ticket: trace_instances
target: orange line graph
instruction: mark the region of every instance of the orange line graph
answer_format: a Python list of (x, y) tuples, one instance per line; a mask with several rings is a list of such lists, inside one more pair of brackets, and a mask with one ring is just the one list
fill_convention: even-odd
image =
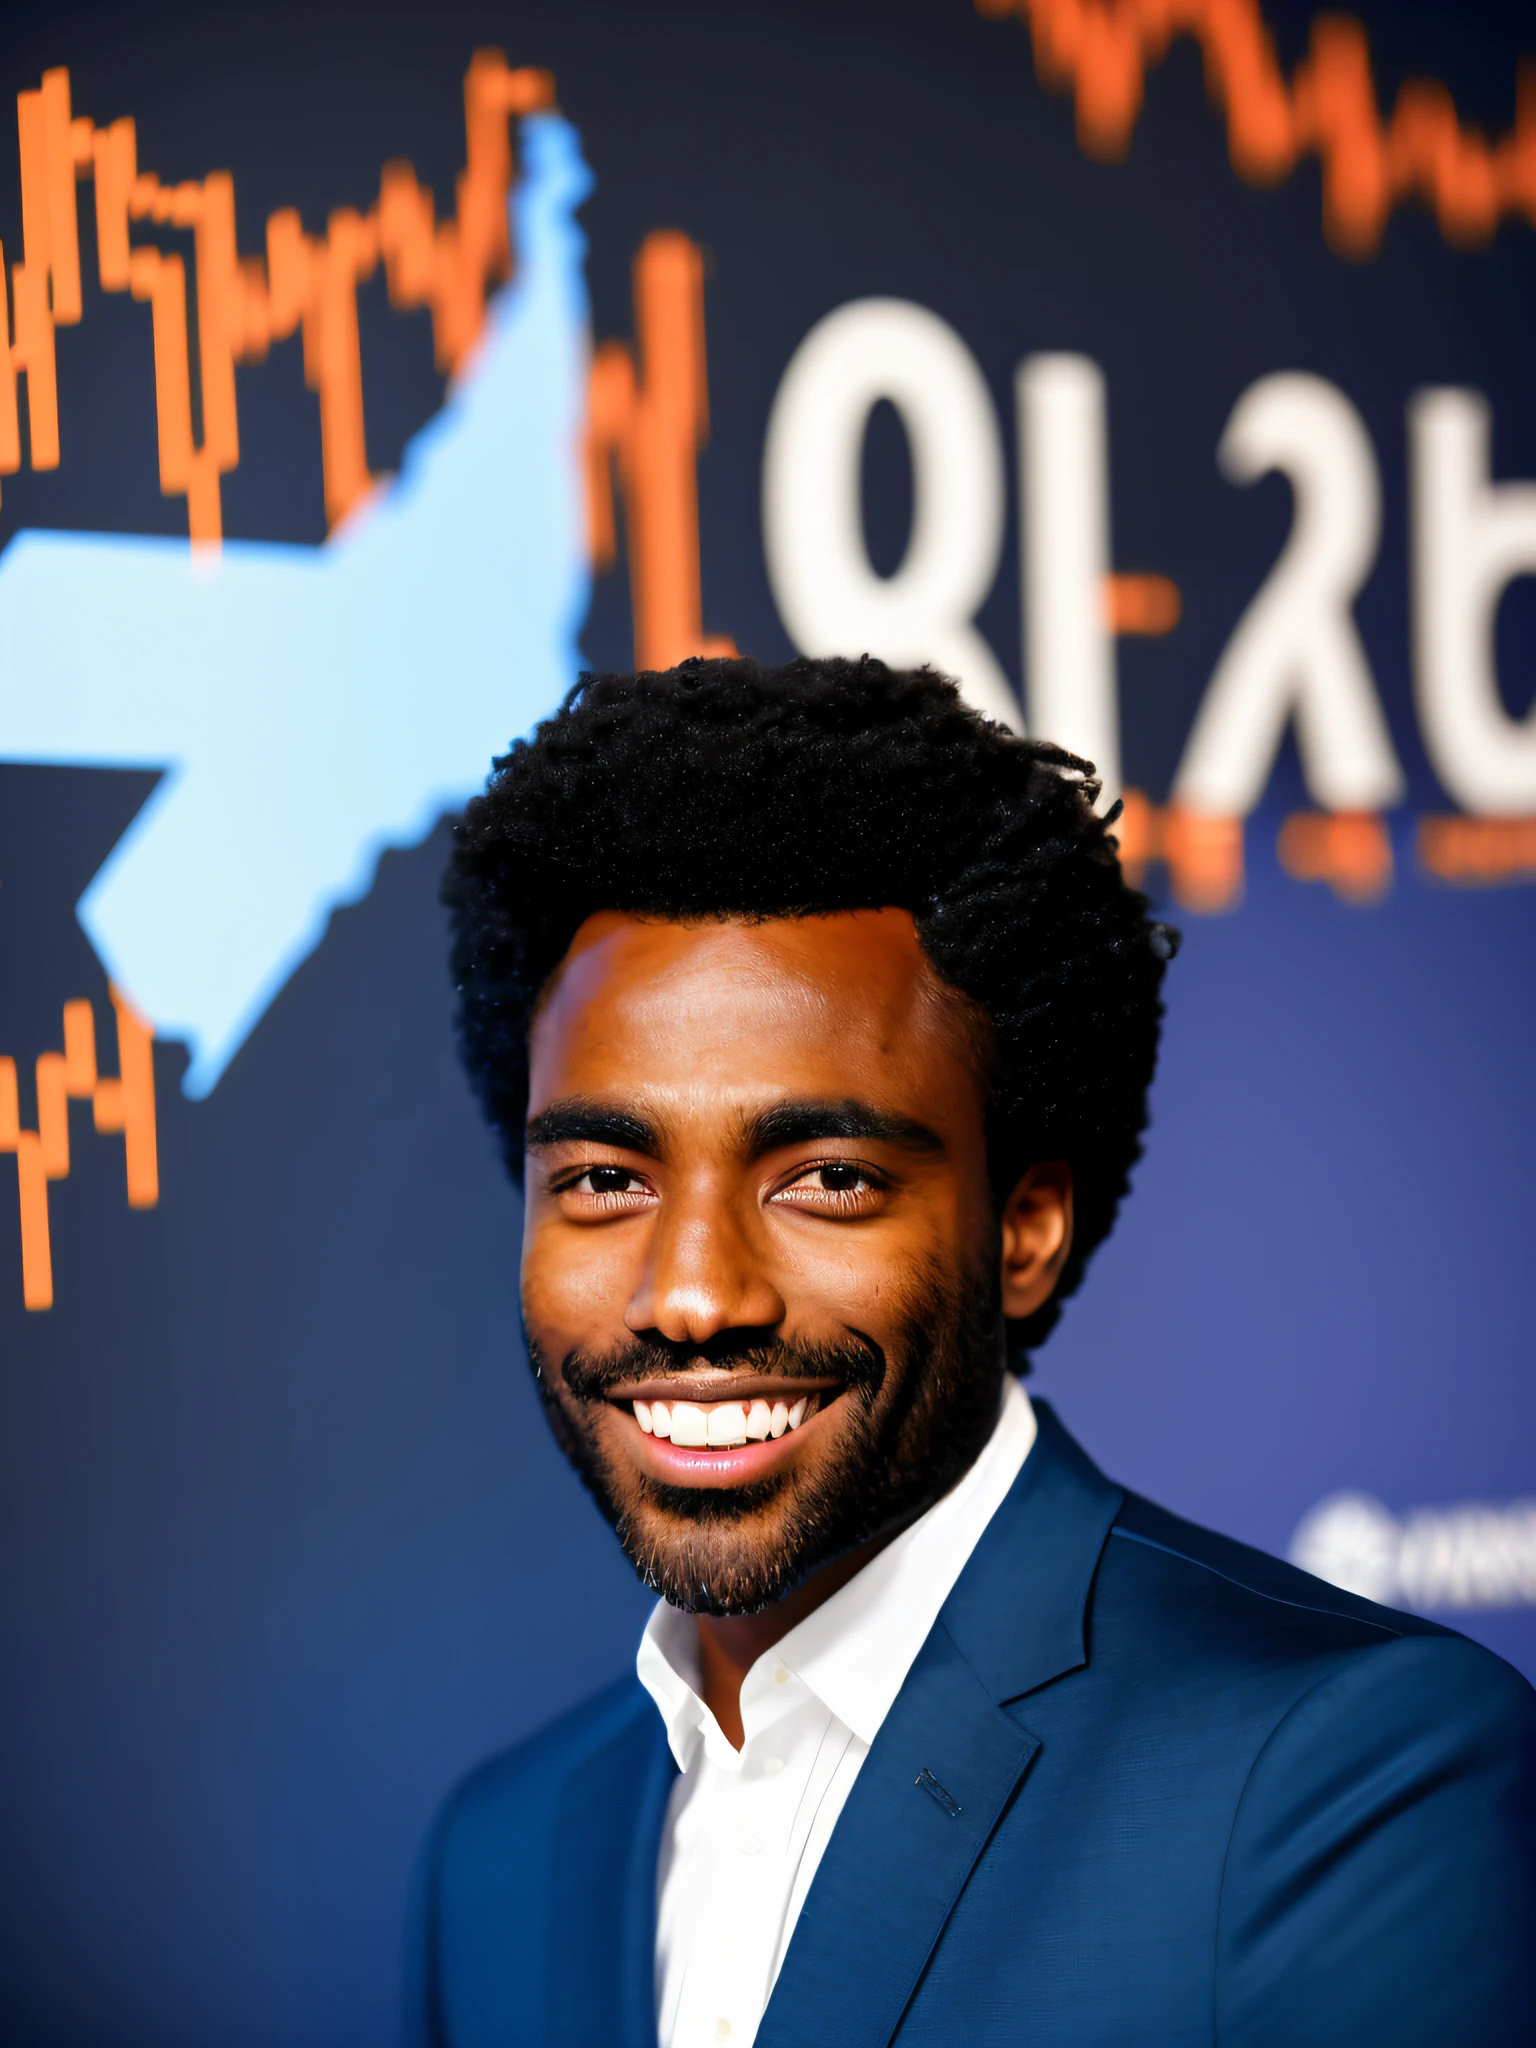
[(612, 477), (615, 470), (625, 498), (636, 664), (639, 669), (665, 669), (693, 655), (735, 654), (731, 639), (703, 634), (696, 468), (699, 449), (709, 430), (703, 294), (704, 264), (701, 250), (680, 232), (661, 230), (646, 237), (635, 260), (633, 289), (641, 371), (629, 345), (607, 341), (595, 353), (591, 375), (587, 462), (590, 549), (596, 566), (606, 567), (616, 556), (616, 524)]
[(1515, 128), (1496, 142), (1461, 122), (1449, 89), (1435, 79), (1404, 82), (1389, 121), (1381, 117), (1364, 24), (1349, 16), (1321, 14), (1313, 21), (1309, 53), (1286, 83), (1257, 0), (974, 0), (979, 13), (993, 18), (1016, 15), (1031, 29), (1037, 74), (1048, 88), (1075, 94), (1078, 141), (1087, 154), (1108, 162), (1125, 157), (1144, 98), (1146, 75), (1180, 34), (1200, 44), (1211, 99), (1225, 113), (1230, 157), (1237, 174), (1256, 186), (1282, 182), (1308, 153), (1322, 166), (1324, 233), (1337, 252), (1356, 259), (1374, 255), (1394, 208), (1414, 198), (1428, 206), (1446, 240), (1469, 249), (1484, 245), (1505, 216), (1521, 216), (1536, 227), (1536, 66), (1520, 68)]
[(24, 1303), (28, 1310), (48, 1310), (54, 1299), (48, 1191), (49, 1182), (65, 1179), (70, 1171), (69, 1100), (91, 1101), (96, 1132), (124, 1136), (128, 1204), (135, 1209), (155, 1206), (159, 1192), (152, 1033), (119, 992), (112, 989), (120, 1070), (116, 1076), (101, 1075), (97, 1064), (95, 1016), (89, 999), (68, 1001), (63, 1008), (63, 1051), (46, 1051), (35, 1061), (37, 1129), (24, 1129), (20, 1121), (18, 1077), (15, 1059), (0, 1056), (0, 1153), (13, 1152), (17, 1161)]
[[(84, 317), (77, 182), (94, 180), (97, 263), (102, 290), (128, 293), (151, 308), (161, 491), (186, 497), (193, 543), (216, 547), (223, 536), (220, 479), (240, 462), (235, 365), (263, 362), (273, 344), (301, 332), (306, 383), (319, 395), (326, 519), (334, 527), (374, 486), (367, 462), (356, 290), (382, 263), (392, 306), (431, 307), (437, 367), (448, 374), (462, 367), (481, 330), (488, 291), (512, 271), (506, 208), (513, 172), (508, 118), (554, 105), (550, 73), (509, 67), (499, 51), (479, 51), (465, 76), (466, 164), (456, 183), (456, 214), (439, 222), (432, 194), (403, 159), (385, 164), (373, 207), (332, 211), (324, 236), (308, 235), (296, 209), (275, 210), (266, 221), (264, 257), (238, 255), (233, 176), (224, 170), (168, 187), (138, 166), (136, 124), (127, 116), (102, 129), (72, 111), (68, 69), (45, 72), (40, 88), (18, 95), (24, 254), (7, 275), (0, 249), (0, 476), (16, 473), (22, 462), (18, 378), (25, 376), (32, 469), (58, 468), (61, 436), (54, 331)], [(606, 342), (593, 360), (587, 470), (591, 547), (599, 568), (616, 556), (615, 472), (625, 507), (637, 664), (664, 668), (692, 654), (734, 651), (730, 640), (702, 634), (696, 460), (708, 429), (702, 252), (680, 232), (648, 235), (634, 263), (636, 346)], [(192, 230), (202, 440), (195, 433), (186, 267), (182, 255), (132, 241), (133, 222)]]
[[(267, 220), (265, 257), (238, 254), (233, 177), (223, 170), (167, 187), (138, 164), (135, 122), (126, 116), (103, 128), (72, 112), (68, 70), (58, 67), (18, 98), (24, 254), (11, 268), (9, 293), (0, 249), (0, 475), (17, 473), (22, 459), (17, 379), (26, 377), (30, 467), (44, 471), (60, 465), (60, 433), (54, 330), (79, 323), (84, 312), (76, 182), (93, 179), (98, 274), (103, 291), (128, 293), (151, 308), (161, 490), (186, 497), (191, 539), (216, 546), (222, 536), (220, 479), (240, 461), (235, 365), (264, 361), (271, 345), (301, 330), (306, 383), (319, 395), (326, 512), (332, 526), (352, 510), (373, 485), (366, 459), (356, 291), (382, 261), (392, 306), (431, 307), (438, 369), (456, 371), (479, 336), (488, 289), (511, 273), (506, 206), (512, 171), (508, 118), (553, 104), (553, 82), (547, 72), (509, 68), (501, 52), (479, 51), (465, 76), (466, 166), (458, 178), (454, 216), (437, 221), (432, 194), (403, 160), (384, 166), (377, 202), (365, 213), (338, 208), (321, 236), (307, 233), (296, 210), (280, 208)], [(131, 223), (146, 222), (193, 231), (201, 440), (194, 427), (185, 263), (181, 255), (131, 241)]]

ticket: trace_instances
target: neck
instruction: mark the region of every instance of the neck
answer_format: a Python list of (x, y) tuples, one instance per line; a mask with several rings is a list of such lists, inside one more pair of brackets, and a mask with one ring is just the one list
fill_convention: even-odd
[(703, 1697), (726, 1739), (739, 1750), (745, 1740), (739, 1699), (743, 1680), (758, 1658), (847, 1583), (893, 1538), (893, 1528), (826, 1566), (761, 1613), (738, 1616), (696, 1616)]

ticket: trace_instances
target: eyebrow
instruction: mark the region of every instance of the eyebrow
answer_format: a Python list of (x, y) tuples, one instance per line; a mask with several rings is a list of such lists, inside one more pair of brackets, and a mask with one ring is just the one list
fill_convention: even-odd
[[(939, 1135), (920, 1121), (849, 1098), (840, 1100), (797, 1100), (781, 1102), (746, 1119), (743, 1132), (744, 1150), (754, 1158), (776, 1149), (829, 1139), (878, 1141), (930, 1156), (946, 1149)], [(556, 1102), (527, 1121), (524, 1142), (529, 1150), (548, 1149), (563, 1143), (588, 1143), (636, 1151), (658, 1158), (663, 1148), (659, 1129), (644, 1116), (587, 1098), (576, 1097)]]
[(546, 1149), (563, 1143), (584, 1142), (659, 1156), (661, 1145), (659, 1133), (651, 1122), (636, 1114), (586, 1098), (572, 1098), (557, 1102), (529, 1119), (525, 1127), (525, 1147), (530, 1150)]
[(826, 1139), (872, 1140), (892, 1144), (906, 1150), (930, 1155), (944, 1152), (944, 1142), (935, 1131), (914, 1119), (851, 1098), (840, 1100), (811, 1100), (783, 1102), (748, 1118), (743, 1135), (750, 1157), (776, 1149)]

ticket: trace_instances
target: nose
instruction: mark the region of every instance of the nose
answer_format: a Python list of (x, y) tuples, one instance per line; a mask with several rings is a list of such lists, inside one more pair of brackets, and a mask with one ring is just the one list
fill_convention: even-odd
[(626, 1326), (636, 1334), (653, 1333), (674, 1344), (703, 1345), (730, 1329), (776, 1330), (785, 1320), (786, 1306), (763, 1262), (753, 1231), (729, 1200), (702, 1188), (691, 1195), (664, 1199), (654, 1223), (646, 1261), (626, 1310)]

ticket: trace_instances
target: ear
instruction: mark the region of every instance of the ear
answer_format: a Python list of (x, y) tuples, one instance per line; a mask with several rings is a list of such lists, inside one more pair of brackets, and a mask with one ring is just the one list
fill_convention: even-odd
[(1001, 1218), (1002, 1312), (1009, 1321), (1027, 1318), (1044, 1305), (1055, 1288), (1071, 1250), (1074, 1224), (1072, 1172), (1065, 1161), (1045, 1161), (1032, 1166), (1021, 1178), (1006, 1201)]

